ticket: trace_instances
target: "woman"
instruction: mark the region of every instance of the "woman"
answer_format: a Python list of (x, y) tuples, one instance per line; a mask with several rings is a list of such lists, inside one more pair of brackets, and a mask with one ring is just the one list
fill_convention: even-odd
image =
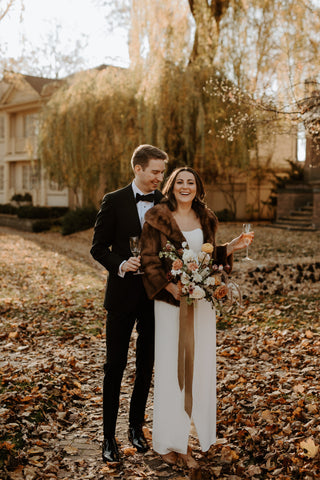
[[(215, 215), (203, 202), (205, 194), (202, 181), (196, 171), (189, 167), (175, 169), (168, 179), (163, 191), (164, 197), (162, 202), (147, 212), (141, 238), (142, 250), (142, 263), (144, 270), (144, 284), (149, 298), (155, 299), (155, 365), (153, 431), (153, 449), (160, 454), (165, 462), (171, 464), (182, 462), (190, 468), (197, 465), (188, 448), (188, 440), (192, 418), (196, 428), (202, 452), (207, 451), (216, 439), (216, 375), (215, 342), (215, 311), (205, 299), (195, 301), (193, 315), (194, 343), (192, 393), (192, 410), (189, 415), (185, 409), (185, 392), (180, 389), (178, 379), (179, 309), (181, 292), (179, 285), (169, 280), (167, 275), (171, 269), (171, 261), (159, 257), (159, 253), (169, 240), (176, 248), (181, 248), (183, 242), (187, 242), (189, 247), (196, 252), (200, 251), (203, 243), (215, 244), (215, 235), (218, 221)], [(215, 248), (215, 261), (219, 264), (232, 266), (232, 255), (234, 251), (245, 247), (244, 233), (227, 244)], [(252, 243), (253, 233), (247, 235), (248, 241)]]

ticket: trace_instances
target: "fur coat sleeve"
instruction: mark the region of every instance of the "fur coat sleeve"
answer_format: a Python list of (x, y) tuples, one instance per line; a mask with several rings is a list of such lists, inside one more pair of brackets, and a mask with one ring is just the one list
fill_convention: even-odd
[[(147, 294), (150, 299), (154, 299), (161, 300), (174, 305), (179, 306), (179, 302), (164, 288), (169, 284), (168, 274), (171, 269), (171, 260), (159, 257), (159, 253), (165, 246), (168, 240), (178, 249), (182, 247), (182, 243), (186, 241), (173, 216), (171, 211), (165, 203), (157, 205), (149, 210), (146, 214), (141, 237), (141, 249), (142, 265), (144, 270), (143, 281)], [(227, 258), (227, 245), (215, 247), (215, 235), (218, 221), (215, 215), (210, 209), (206, 209), (206, 214), (201, 223), (205, 243), (210, 243), (214, 245), (215, 260), (218, 264), (229, 265), (231, 271), (232, 263), (232, 254)]]

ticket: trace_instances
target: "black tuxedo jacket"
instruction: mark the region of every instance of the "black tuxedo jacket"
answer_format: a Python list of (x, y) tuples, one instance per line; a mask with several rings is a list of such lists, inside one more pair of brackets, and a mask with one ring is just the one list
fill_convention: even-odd
[[(144, 297), (147, 299), (143, 285), (141, 275), (134, 275), (129, 271), (122, 279), (118, 274), (120, 264), (129, 258), (132, 254), (130, 250), (129, 241), (129, 236), (138, 236), (142, 233), (134, 195), (131, 184), (114, 192), (106, 194), (103, 199), (100, 210), (98, 213), (95, 226), (92, 247), (90, 252), (94, 259), (104, 266), (109, 272), (105, 297), (104, 305), (107, 310), (115, 312), (127, 312), (135, 310), (135, 309)], [(157, 190), (155, 193), (155, 204), (161, 200), (162, 196), (161, 192)]]

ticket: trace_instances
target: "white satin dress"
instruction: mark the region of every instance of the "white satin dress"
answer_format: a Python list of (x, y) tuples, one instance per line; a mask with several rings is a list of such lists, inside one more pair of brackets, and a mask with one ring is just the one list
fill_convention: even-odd
[[(173, 451), (184, 454), (187, 452), (191, 421), (184, 409), (184, 391), (180, 391), (177, 371), (179, 327), (179, 308), (161, 301), (155, 301), (155, 356), (154, 391), (153, 428), (153, 449), (158, 453), (163, 455)], [(196, 300), (194, 308), (194, 328), (195, 342), (193, 388), (193, 400), (192, 419), (196, 428), (201, 449), (205, 453), (216, 440), (216, 322), (215, 311), (207, 300)], [(190, 248), (196, 252), (200, 251), (203, 240), (203, 231), (199, 228), (188, 232), (183, 232)]]

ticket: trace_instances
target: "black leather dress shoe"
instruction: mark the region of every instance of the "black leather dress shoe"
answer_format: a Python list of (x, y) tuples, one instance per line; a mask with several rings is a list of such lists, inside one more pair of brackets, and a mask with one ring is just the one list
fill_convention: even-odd
[(109, 437), (111, 438), (104, 438), (102, 453), (102, 458), (104, 462), (107, 462), (118, 463), (120, 460), (118, 448), (116, 441), (114, 437)]
[(137, 427), (129, 427), (128, 433), (128, 437), (133, 446), (137, 449), (138, 452), (143, 453), (149, 450), (149, 447), (146, 440), (141, 426)]

